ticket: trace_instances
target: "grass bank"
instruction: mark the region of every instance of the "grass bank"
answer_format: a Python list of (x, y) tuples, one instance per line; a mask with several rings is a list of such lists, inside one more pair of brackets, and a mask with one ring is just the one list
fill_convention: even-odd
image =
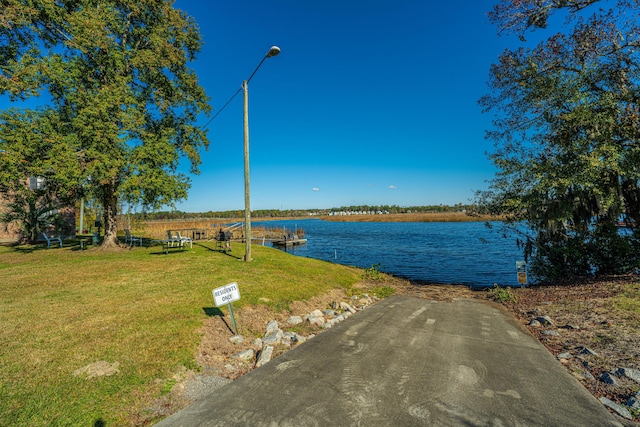
[[(81, 251), (77, 247), (47, 250), (40, 246), (0, 247), (0, 413), (0, 425), (132, 425), (138, 423), (149, 402), (166, 392), (175, 374), (185, 369), (196, 369), (195, 354), (201, 335), (201, 327), (214, 305), (211, 289), (233, 282), (239, 283), (241, 298), (234, 306), (269, 304), (275, 309), (286, 310), (291, 302), (310, 298), (335, 288), (350, 289), (362, 278), (362, 270), (289, 255), (281, 251), (259, 246), (253, 248), (254, 262), (241, 262), (242, 245), (233, 246), (232, 257), (212, 250), (214, 243), (195, 244), (190, 250), (165, 254), (157, 247), (120, 250), (111, 252), (93, 249)], [(90, 379), (72, 374), (78, 369), (97, 361), (119, 362), (117, 375)]]

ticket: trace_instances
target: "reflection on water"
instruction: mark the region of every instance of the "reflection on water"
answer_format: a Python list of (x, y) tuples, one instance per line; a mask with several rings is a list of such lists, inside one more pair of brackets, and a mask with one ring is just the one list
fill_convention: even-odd
[(496, 233), (491, 233), (482, 222), (445, 223), (385, 223), (333, 222), (311, 219), (258, 222), (254, 224), (269, 227), (284, 227), (288, 230), (304, 229), (308, 244), (286, 248), (287, 251), (296, 255), (365, 268), (379, 263), (381, 271), (413, 280), (432, 283), (466, 284), (472, 286), (491, 286), (495, 283), (517, 287), (516, 262), (523, 258), (514, 240), (505, 239)]

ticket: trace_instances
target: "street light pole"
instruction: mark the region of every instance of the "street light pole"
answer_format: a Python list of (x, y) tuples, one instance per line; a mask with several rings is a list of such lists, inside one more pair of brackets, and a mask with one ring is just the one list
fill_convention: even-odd
[(249, 151), (249, 133), (248, 110), (248, 82), (246, 79), (243, 83), (244, 99), (244, 165), (245, 207), (245, 255), (244, 259), (247, 263), (251, 261), (251, 241), (252, 237), (251, 228), (250, 190), (250, 174)]
[(245, 194), (245, 252), (244, 261), (249, 263), (252, 259), (251, 254), (251, 243), (252, 239), (251, 226), (250, 189), (249, 137), (248, 101), (248, 83), (255, 74), (265, 60), (270, 57), (277, 56), (280, 52), (280, 48), (276, 46), (272, 46), (253, 72), (248, 79), (244, 81), (242, 87), (244, 94), (244, 172)]

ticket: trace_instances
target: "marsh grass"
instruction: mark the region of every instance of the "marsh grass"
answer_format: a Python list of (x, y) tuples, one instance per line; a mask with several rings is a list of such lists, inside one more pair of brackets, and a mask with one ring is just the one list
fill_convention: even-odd
[[(193, 249), (164, 255), (159, 246), (110, 251), (92, 249), (81, 251), (74, 246), (47, 250), (40, 246), (0, 247), (0, 405), (0, 425), (133, 425), (153, 400), (167, 391), (177, 373), (189, 369), (197, 369), (195, 354), (200, 338), (200, 329), (207, 315), (215, 312), (211, 289), (233, 282), (239, 283), (241, 298), (233, 307), (268, 302), (273, 308), (286, 309), (293, 301), (307, 299), (334, 288), (350, 289), (362, 276), (360, 270), (316, 260), (296, 257), (274, 249), (258, 246), (253, 247), (254, 261), (250, 263), (240, 261), (243, 244), (232, 245), (232, 256), (213, 250), (214, 242), (194, 244)], [(76, 369), (101, 360), (120, 363), (118, 375), (93, 379), (72, 376)]]
[[(167, 230), (184, 230), (195, 229), (204, 230), (206, 234), (206, 240), (215, 239), (216, 235), (220, 228), (243, 221), (244, 220), (229, 220), (225, 222), (214, 219), (194, 219), (192, 220), (154, 221), (147, 221), (134, 223), (131, 229), (134, 235), (150, 239), (166, 239), (167, 235)], [(268, 237), (274, 234), (281, 237), (285, 230), (277, 227), (271, 227), (255, 226), (251, 229), (253, 238), (260, 238), (264, 236)], [(234, 238), (240, 239), (244, 230), (240, 226), (232, 233)], [(304, 233), (304, 229), (297, 229), (299, 237), (303, 237)], [(124, 235), (123, 229), (120, 234)]]

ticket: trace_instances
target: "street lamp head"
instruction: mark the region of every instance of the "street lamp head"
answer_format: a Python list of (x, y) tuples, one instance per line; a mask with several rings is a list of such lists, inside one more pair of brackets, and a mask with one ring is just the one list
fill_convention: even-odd
[(268, 57), (272, 57), (277, 56), (280, 52), (280, 48), (277, 46), (272, 46), (269, 50), (266, 56)]

